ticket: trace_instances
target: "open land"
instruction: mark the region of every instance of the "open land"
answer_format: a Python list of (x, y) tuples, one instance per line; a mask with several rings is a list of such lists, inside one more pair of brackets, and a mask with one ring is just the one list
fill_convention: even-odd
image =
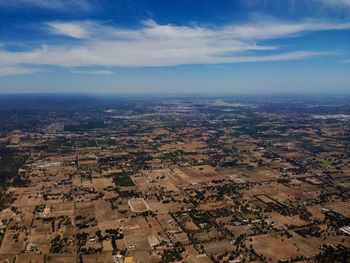
[(45, 96), (31, 99), (13, 96), (9, 99), (0, 97), (0, 233), (0, 262), (104, 262), (179, 262), (197, 263), (218, 262), (348, 262), (350, 255), (350, 109), (349, 98), (261, 98), (253, 97), (231, 98), (95, 98), (87, 96), (65, 97)]

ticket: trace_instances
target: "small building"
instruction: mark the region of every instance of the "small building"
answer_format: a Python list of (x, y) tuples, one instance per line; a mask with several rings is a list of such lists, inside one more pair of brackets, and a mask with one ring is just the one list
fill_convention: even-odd
[(147, 238), (148, 244), (149, 242), (150, 247), (155, 247), (160, 244), (160, 243), (157, 237), (153, 235), (149, 235)]
[(29, 253), (27, 252), (32, 252), (36, 251), (37, 247), (35, 243), (31, 242), (29, 242), (26, 247), (26, 252)]
[(339, 229), (342, 233), (343, 233), (347, 235), (350, 235), (350, 226), (344, 226)]
[(45, 207), (42, 213), (41, 213), (38, 215), (42, 218), (47, 218), (51, 216), (51, 207)]

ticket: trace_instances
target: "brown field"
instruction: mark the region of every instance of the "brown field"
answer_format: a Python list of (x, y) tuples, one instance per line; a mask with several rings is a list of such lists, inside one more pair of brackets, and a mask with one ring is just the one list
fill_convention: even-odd
[(154, 235), (158, 235), (158, 233), (161, 233), (162, 236), (165, 236), (162, 226), (160, 225), (156, 217), (148, 216), (147, 219), (148, 223), (151, 227), (150, 228), (150, 233)]
[(310, 185), (306, 188), (302, 187), (294, 188), (288, 187), (284, 185), (275, 183), (270, 183), (272, 184), (260, 185), (256, 186), (252, 189), (246, 191), (245, 195), (250, 196), (259, 195), (259, 197), (264, 194), (265, 195), (274, 199), (277, 201), (281, 202), (285, 202), (286, 200), (290, 199), (294, 200), (298, 198), (302, 200), (306, 200), (317, 196), (319, 190), (316, 190), (318, 186)]
[(207, 145), (202, 142), (196, 141), (192, 141), (192, 139), (190, 142), (186, 143), (167, 144), (162, 145), (159, 149), (159, 150), (163, 152), (166, 151), (172, 152), (171, 151), (181, 150), (185, 152), (189, 152), (196, 151), (202, 149)]
[[(128, 256), (131, 257), (132, 257), (133, 261), (132, 262), (141, 262), (150, 263), (157, 262), (157, 258), (159, 260), (156, 255), (150, 255), (149, 251), (143, 250), (134, 250), (130, 251)], [(125, 263), (127, 263), (131, 261), (125, 261)]]
[(135, 199), (130, 199), (128, 202), (132, 211), (135, 212), (144, 212), (149, 210), (150, 208), (149, 206), (144, 199), (140, 198), (133, 198)]
[(19, 234), (18, 241), (16, 241), (15, 236), (16, 234), (18, 234), (13, 231), (6, 231), (6, 232), (1, 245), (0, 254), (20, 253), (24, 248), (25, 250), (26, 243), (24, 242), (25, 234), (24, 232), (20, 231)]
[(30, 236), (29, 241), (34, 243), (35, 244), (36, 244), (38, 251), (42, 252), (43, 253), (50, 253), (52, 235), (50, 234), (51, 230), (51, 228), (49, 227), (38, 227), (34, 229), (32, 229)]
[(189, 230), (190, 231), (196, 231), (200, 229), (193, 221), (185, 221), (183, 224), (184, 228), (186, 229), (185, 231)]
[(252, 241), (247, 241), (246, 243), (248, 247), (252, 245), (257, 254), (261, 255), (269, 259), (273, 262), (277, 262), (281, 259), (288, 259), (292, 257), (304, 255), (299, 250), (287, 240), (282, 241), (281, 237), (272, 234), (270, 235), (264, 235), (252, 237)]
[(112, 255), (108, 253), (109, 254), (105, 253), (106, 254), (87, 255), (83, 255), (82, 258), (83, 263), (114, 263), (114, 261)]
[(18, 223), (20, 224), (17, 224), (21, 227), (30, 227), (33, 218), (33, 214), (34, 208), (33, 206), (28, 206), (26, 207), (22, 207), (21, 210), (21, 216)]
[(217, 201), (213, 202), (215, 201), (209, 202), (211, 201), (200, 204), (199, 208), (202, 210), (209, 210), (223, 208), (228, 206), (227, 201)]
[(268, 213), (268, 215), (270, 219), (270, 221), (274, 222), (276, 226), (290, 225), (301, 226), (306, 224), (308, 223), (302, 220), (301, 220), (299, 216), (292, 216), (290, 217), (282, 215), (276, 212), (270, 212), (272, 213)]
[(258, 195), (254, 197), (260, 200), (265, 203), (275, 203), (277, 202), (269, 197), (270, 196), (264, 195)]
[(118, 219), (117, 212), (116, 210), (112, 210), (110, 202), (103, 200), (95, 200), (94, 202), (93, 200), (94, 208), (94, 216), (98, 222), (102, 222), (108, 220), (114, 220)]
[(111, 240), (104, 240), (102, 243), (103, 251), (106, 252), (112, 252), (113, 250), (113, 248)]
[(222, 233), (221, 232), (214, 229), (211, 229), (211, 230), (203, 232), (197, 233), (194, 236), (200, 243), (205, 242), (207, 242), (217, 238), (221, 238), (222, 237)]
[(5, 262), (3, 263), (11, 262), (15, 262), (16, 258), (16, 255), (12, 254), (0, 254), (0, 262)]
[(195, 249), (194, 250), (193, 246), (186, 246), (186, 252), (187, 254), (190, 258), (193, 263), (211, 263), (211, 261), (206, 254), (201, 254), (199, 255)]
[(85, 216), (89, 217), (90, 216), (94, 216), (95, 214), (95, 207), (93, 202), (80, 202), (76, 204), (77, 208), (77, 215)]
[(139, 226), (134, 226), (136, 227), (125, 229), (124, 234), (124, 239), (128, 249), (135, 249), (139, 250), (148, 249), (150, 248), (147, 240), (147, 236), (145, 234)]
[(233, 237), (237, 237), (242, 234), (248, 234), (248, 235), (253, 233), (250, 226), (248, 225), (243, 225), (237, 226), (229, 225), (225, 227), (235, 236)]
[[(33, 192), (31, 189), (27, 188), (14, 188), (10, 187), (7, 191), (9, 193), (11, 192), (17, 197), (14, 203), (14, 205), (21, 207), (26, 206), (33, 206), (38, 205), (45, 204), (45, 202), (42, 198), (42, 196), (36, 195), (36, 190), (33, 194)], [(29, 197), (30, 195), (30, 199)]]
[(51, 254), (46, 257), (48, 263), (75, 263), (76, 261), (76, 255), (72, 254)]
[(217, 173), (213, 167), (208, 165), (200, 165), (198, 166), (194, 166), (182, 168), (180, 170), (190, 177), (193, 178), (204, 177), (217, 175)]
[(74, 206), (73, 202), (69, 202), (65, 203), (60, 203), (52, 204), (50, 205), (52, 217), (53, 216), (57, 217), (62, 216), (72, 216), (74, 212)]
[(339, 202), (335, 202), (325, 205), (325, 207), (334, 210), (336, 212), (341, 214), (347, 217), (350, 217), (350, 204), (338, 201)]
[(225, 172), (228, 176), (233, 175), (232, 179), (237, 181), (237, 183), (243, 183), (240, 181), (254, 182), (258, 182), (276, 179), (279, 177), (278, 173), (272, 170), (268, 170), (260, 168), (248, 168), (250, 169), (242, 168), (233, 168)]
[(321, 239), (314, 237), (310, 237), (304, 238), (297, 234), (298, 233), (293, 233), (293, 237), (288, 241), (290, 242), (296, 246), (302, 253), (303, 254), (309, 257), (310, 257), (314, 256), (320, 252), (319, 246), (323, 243)]
[(169, 181), (164, 181), (162, 182), (162, 186), (166, 188), (169, 192), (179, 192), (179, 189), (175, 184), (168, 180)]
[(222, 241), (214, 241), (203, 245), (205, 250), (208, 255), (221, 254), (225, 253), (227, 251), (233, 251), (235, 250), (235, 246), (231, 244), (230, 245), (230, 241), (224, 240)]
[(20, 254), (17, 259), (16, 262), (17, 263), (44, 263), (45, 261), (44, 259), (44, 255), (40, 255), (24, 254)]
[(119, 220), (113, 219), (111, 220), (104, 220), (103, 222), (99, 222), (98, 225), (100, 230), (103, 232), (107, 229), (116, 229), (121, 227), (122, 225), (122, 224)]
[(92, 184), (94, 188), (98, 191), (103, 190), (103, 189), (108, 187), (109, 186), (114, 186), (113, 179), (111, 178), (92, 178)]
[(157, 218), (160, 224), (164, 229), (167, 233), (172, 234), (182, 232), (181, 228), (180, 227), (172, 217), (168, 214), (159, 214), (158, 213)]
[(316, 206), (307, 207), (307, 211), (311, 213), (313, 217), (314, 217), (320, 220), (323, 220), (325, 216), (321, 209), (324, 207), (320, 205), (314, 205)]

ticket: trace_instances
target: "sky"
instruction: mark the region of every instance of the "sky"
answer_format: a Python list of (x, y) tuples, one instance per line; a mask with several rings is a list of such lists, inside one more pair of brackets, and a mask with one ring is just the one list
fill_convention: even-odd
[(174, 1), (160, 0), (0, 0), (0, 93), (91, 93), (142, 94), (147, 93), (188, 94), (350, 94), (350, 0), (178, 0)]

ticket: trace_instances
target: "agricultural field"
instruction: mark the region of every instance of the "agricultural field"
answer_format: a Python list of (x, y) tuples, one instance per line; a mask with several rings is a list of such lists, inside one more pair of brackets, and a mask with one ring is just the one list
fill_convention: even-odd
[[(329, 120), (315, 117), (315, 111), (343, 112), (346, 107), (337, 107), (330, 101), (293, 101), (275, 98), (268, 100), (253, 99), (177, 98), (146, 100), (136, 100), (91, 102), (92, 110), (77, 101), (74, 112), (60, 109), (60, 101), (53, 109), (48, 106), (47, 111), (57, 115), (41, 115), (28, 109), (28, 114), (35, 119), (38, 127), (33, 130), (12, 129), (0, 133), (0, 262), (47, 263), (53, 262), (106, 263), (156, 263), (183, 262), (188, 263), (269, 262), (346, 262), (350, 254), (350, 227), (349, 186), (350, 156), (348, 123), (341, 118)], [(17, 122), (9, 109), (7, 118), (15, 126)], [(33, 123), (28, 117), (22, 117), (22, 124)]]

